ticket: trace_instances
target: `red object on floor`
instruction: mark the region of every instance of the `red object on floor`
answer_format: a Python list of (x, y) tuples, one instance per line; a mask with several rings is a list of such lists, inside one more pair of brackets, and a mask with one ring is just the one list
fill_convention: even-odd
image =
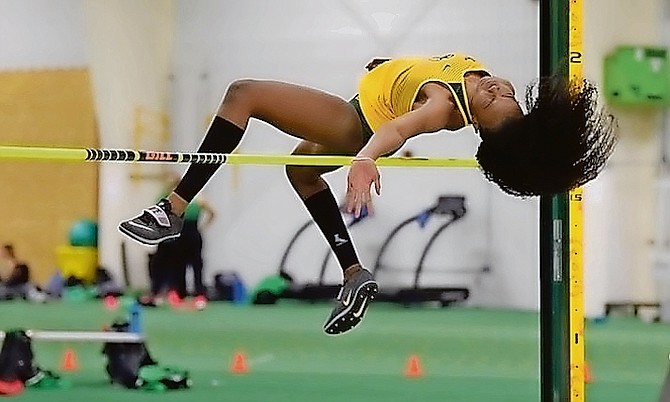
[(405, 376), (409, 378), (417, 378), (423, 376), (423, 371), (421, 365), (420, 358), (416, 355), (411, 355), (408, 359), (405, 371)]
[(61, 362), (61, 370), (66, 371), (77, 371), (79, 368), (77, 359), (75, 351), (73, 349), (67, 348), (64, 353)]
[(194, 298), (194, 303), (193, 301), (194, 307), (198, 310), (202, 310), (206, 308), (208, 302), (206, 297), (202, 295), (199, 295)]
[(230, 370), (230, 372), (236, 374), (244, 374), (248, 372), (248, 368), (245, 354), (242, 352), (238, 352), (234, 355)]
[(168, 292), (167, 296), (167, 300), (171, 307), (181, 307), (183, 303), (183, 300), (176, 291), (172, 290)]
[(592, 377), (590, 367), (588, 363), (586, 362), (584, 362), (584, 382), (586, 383), (590, 383), (594, 382)]
[(119, 303), (117, 298), (113, 296), (109, 295), (103, 298), (103, 304), (106, 309), (110, 311), (114, 311), (115, 310), (119, 307)]
[(24, 390), (24, 386), (23, 382), (17, 379), (13, 381), (4, 381), (0, 380), (0, 396), (12, 396), (20, 394)]

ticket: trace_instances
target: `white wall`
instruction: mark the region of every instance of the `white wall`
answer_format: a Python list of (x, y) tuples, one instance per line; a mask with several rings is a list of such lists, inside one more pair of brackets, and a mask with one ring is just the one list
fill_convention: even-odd
[[(495, 0), (480, 0), (465, 8), (460, 1), (329, 1), (300, 0), (273, 2), (259, 0), (231, 3), (210, 0), (197, 2), (178, 1), (172, 115), (175, 149), (195, 149), (204, 132), (205, 124), (230, 82), (238, 78), (273, 78), (316, 87), (347, 98), (353, 95), (364, 65), (373, 57), (409, 54), (441, 54), (456, 51), (467, 52), (481, 59), (497, 74), (510, 78), (520, 90), (537, 74), (537, 2), (525, 1), (508, 2), (503, 10)], [(535, 309), (537, 304), (537, 209), (535, 201), (519, 201), (503, 195), (486, 183), (479, 172), (453, 169), (388, 169), (383, 170), (383, 196), (376, 200), (376, 216), (352, 230), (364, 264), (372, 266), (385, 235), (399, 222), (433, 204), (439, 194), (466, 194), (469, 215), (445, 232), (426, 262), (427, 269), (449, 270), (478, 269), (488, 264), (494, 272), (479, 281), (472, 302)], [(206, 261), (209, 271), (237, 269), (249, 284), (277, 271), (278, 262), (291, 235), (309, 217), (293, 194), (280, 167), (224, 167), (207, 186), (203, 194), (214, 200), (221, 217), (206, 235)], [(472, 157), (479, 141), (470, 129), (453, 134), (448, 133), (412, 140), (406, 147), (419, 155)], [(326, 243), (312, 230), (302, 239), (289, 260), (290, 271), (302, 280), (313, 279), (319, 269)], [(261, 123), (253, 123), (239, 150), (246, 153), (289, 153), (297, 141)], [(396, 267), (410, 270), (417, 262), (430, 230), (405, 229), (387, 257)], [(473, 283), (474, 275), (425, 275), (426, 285), (442, 282)], [(343, 196), (344, 170), (329, 175), (329, 181), (338, 196)], [(394, 274), (379, 278), (383, 286), (410, 280), (410, 275)], [(331, 281), (340, 280), (337, 268), (331, 263), (328, 276)], [(474, 24), (474, 8), (479, 22)]]
[(81, 67), (87, 65), (89, 60), (84, 40), (85, 36), (84, 17), (81, 11), (82, 0), (60, 0), (56, 1), (48, 0), (2, 0), (0, 4), (0, 69), (7, 70), (29, 68)]
[[(101, 148), (128, 148), (155, 149), (161, 145), (160, 133), (154, 132), (144, 136), (138, 136), (136, 115), (137, 108), (155, 113), (167, 112), (172, 39), (173, 5), (172, 1), (132, 0), (116, 0), (106, 2), (86, 1), (82, 10), (86, 18), (86, 41), (94, 87), (94, 99), (98, 116), (100, 143)], [(126, 242), (131, 283), (135, 286), (147, 285), (147, 248), (123, 238), (117, 230), (118, 222), (139, 213), (149, 200), (155, 201), (162, 189), (161, 182), (131, 179), (131, 174), (152, 175), (160, 172), (160, 166), (142, 165), (139, 170), (133, 165), (108, 163), (101, 165), (99, 191), (99, 246), (101, 263), (120, 276), (122, 264), (121, 243)]]
[[(620, 127), (620, 142), (610, 164), (601, 177), (588, 186), (585, 195), (585, 309), (587, 316), (602, 315), (606, 302), (653, 301), (657, 298), (652, 268), (653, 245), (656, 227), (656, 180), (658, 172), (660, 152), (659, 140), (660, 136), (661, 110), (636, 107), (614, 107), (610, 109), (618, 119)], [(636, 2), (617, 0), (615, 6), (611, 0), (592, 0), (585, 3), (585, 74), (597, 82), (601, 82), (604, 57), (618, 45), (662, 46), (660, 28), (663, 24), (662, 0), (647, 0)]]

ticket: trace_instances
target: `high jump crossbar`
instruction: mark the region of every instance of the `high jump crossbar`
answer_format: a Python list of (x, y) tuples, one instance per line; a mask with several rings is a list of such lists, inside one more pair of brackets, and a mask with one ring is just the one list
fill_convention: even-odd
[[(354, 157), (348, 156), (312, 155), (270, 155), (248, 154), (194, 153), (163, 151), (153, 151), (122, 149), (67, 148), (28, 147), (22, 146), (0, 146), (0, 160), (31, 160), (54, 161), (91, 162), (133, 162), (166, 163), (222, 164), (245, 165), (286, 165), (329, 166), (350, 165)], [(397, 157), (379, 157), (375, 163), (379, 166), (397, 167), (468, 168), (475, 168), (479, 166), (476, 160), (461, 158)]]
[[(142, 343), (145, 339), (144, 335), (140, 333), (103, 331), (49, 331), (27, 330), (26, 333), (30, 338), (34, 340), (58, 342), (98, 342), (121, 343)], [(0, 330), (0, 340), (4, 339), (6, 333)]]

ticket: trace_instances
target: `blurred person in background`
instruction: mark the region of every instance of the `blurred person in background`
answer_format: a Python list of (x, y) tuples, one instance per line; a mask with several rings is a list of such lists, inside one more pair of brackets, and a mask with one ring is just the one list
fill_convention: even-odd
[(8, 278), (13, 270), (17, 262), (13, 246), (8, 243), (4, 243), (0, 249), (0, 282), (4, 282), (4, 278)]
[[(198, 195), (186, 208), (183, 215), (183, 227), (180, 236), (173, 240), (160, 243), (155, 252), (150, 258), (149, 274), (151, 281), (151, 295), (141, 300), (146, 304), (162, 304), (164, 294), (172, 306), (178, 307), (189, 294), (187, 287), (187, 276), (188, 268), (192, 270), (193, 288), (193, 304), (196, 309), (204, 309), (207, 304), (207, 291), (203, 281), (203, 271), (204, 265), (202, 253), (203, 249), (203, 241), (202, 230), (210, 226), (215, 216), (215, 212), (211, 205), (202, 195)], [(161, 194), (160, 198), (165, 198), (179, 181), (179, 176), (170, 172), (167, 176), (166, 190)]]
[(4, 267), (3, 272), (7, 272), (0, 278), (0, 299), (12, 299), (18, 297), (23, 298), (27, 300), (40, 302), (44, 301), (46, 297), (37, 286), (33, 285), (30, 281), (30, 269), (28, 265), (17, 258), (15, 252), (13, 244), (2, 244), (0, 251), (0, 260)]
[[(366, 67), (368, 71), (359, 82), (358, 94), (349, 101), (319, 90), (284, 82), (246, 79), (233, 82), (226, 92), (214, 118), (197, 152), (232, 153), (241, 141), (250, 118), (259, 119), (301, 140), (292, 154), (307, 155), (355, 155), (347, 176), (346, 210), (357, 216), (365, 209), (372, 213), (371, 186), (379, 196), (381, 188), (379, 172), (375, 164), (377, 158), (395, 153), (409, 138), (422, 134), (473, 126), (481, 140), (476, 156), (483, 174), (508, 194), (524, 197), (559, 193), (581, 185), (595, 178), (604, 166), (616, 143), (614, 118), (598, 106), (596, 87), (587, 81), (571, 84), (561, 77), (542, 77), (526, 88), (526, 114), (522, 111), (513, 86), (508, 80), (495, 76), (475, 58), (463, 54), (452, 53), (433, 57), (404, 57), (372, 60)], [(334, 196), (322, 175), (341, 166), (288, 166), (285, 170), (289, 181), (332, 249), (343, 271), (343, 284), (334, 307), (324, 326), (324, 332), (332, 335), (344, 333), (357, 325), (362, 319), (370, 302), (378, 292), (378, 285), (369, 271), (362, 267)], [(144, 244), (155, 244), (181, 235), (184, 210), (215, 173), (220, 165), (193, 164), (168, 196), (139, 215), (120, 223), (119, 230), (131, 238)]]

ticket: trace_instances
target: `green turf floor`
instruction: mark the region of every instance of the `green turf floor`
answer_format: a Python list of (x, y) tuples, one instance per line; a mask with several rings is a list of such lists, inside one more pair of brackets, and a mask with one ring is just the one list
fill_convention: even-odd
[[(328, 313), (329, 305), (283, 302), (276, 306), (235, 306), (225, 303), (211, 303), (205, 311), (174, 311), (167, 308), (145, 309), (142, 315), (149, 351), (161, 364), (181, 366), (191, 371), (194, 386), (190, 390), (156, 393), (118, 389), (107, 384), (100, 344), (90, 343), (68, 344), (36, 341), (33, 345), (39, 365), (59, 372), (73, 384), (66, 390), (28, 390), (11, 401), (89, 401), (100, 402), (147, 401), (324, 402), (365, 401), (526, 402), (539, 401), (538, 364), (538, 317), (535, 313), (461, 308), (406, 308), (380, 303), (371, 308), (363, 325), (349, 334), (331, 338), (321, 333), (321, 325)], [(604, 323), (587, 325), (587, 356), (595, 382), (586, 388), (588, 402), (656, 402), (669, 364), (670, 324), (646, 324), (635, 318), (611, 318)], [(2, 302), (0, 306), (0, 329), (16, 328), (98, 330), (113, 320), (117, 314), (106, 311), (100, 303), (60, 303), (33, 305), (22, 302)], [(58, 368), (64, 348), (75, 348), (79, 371), (65, 373)], [(230, 374), (229, 367), (236, 351), (244, 351), (250, 372), (243, 375)], [(423, 371), (422, 378), (406, 378), (403, 374), (410, 355), (419, 356)]]

